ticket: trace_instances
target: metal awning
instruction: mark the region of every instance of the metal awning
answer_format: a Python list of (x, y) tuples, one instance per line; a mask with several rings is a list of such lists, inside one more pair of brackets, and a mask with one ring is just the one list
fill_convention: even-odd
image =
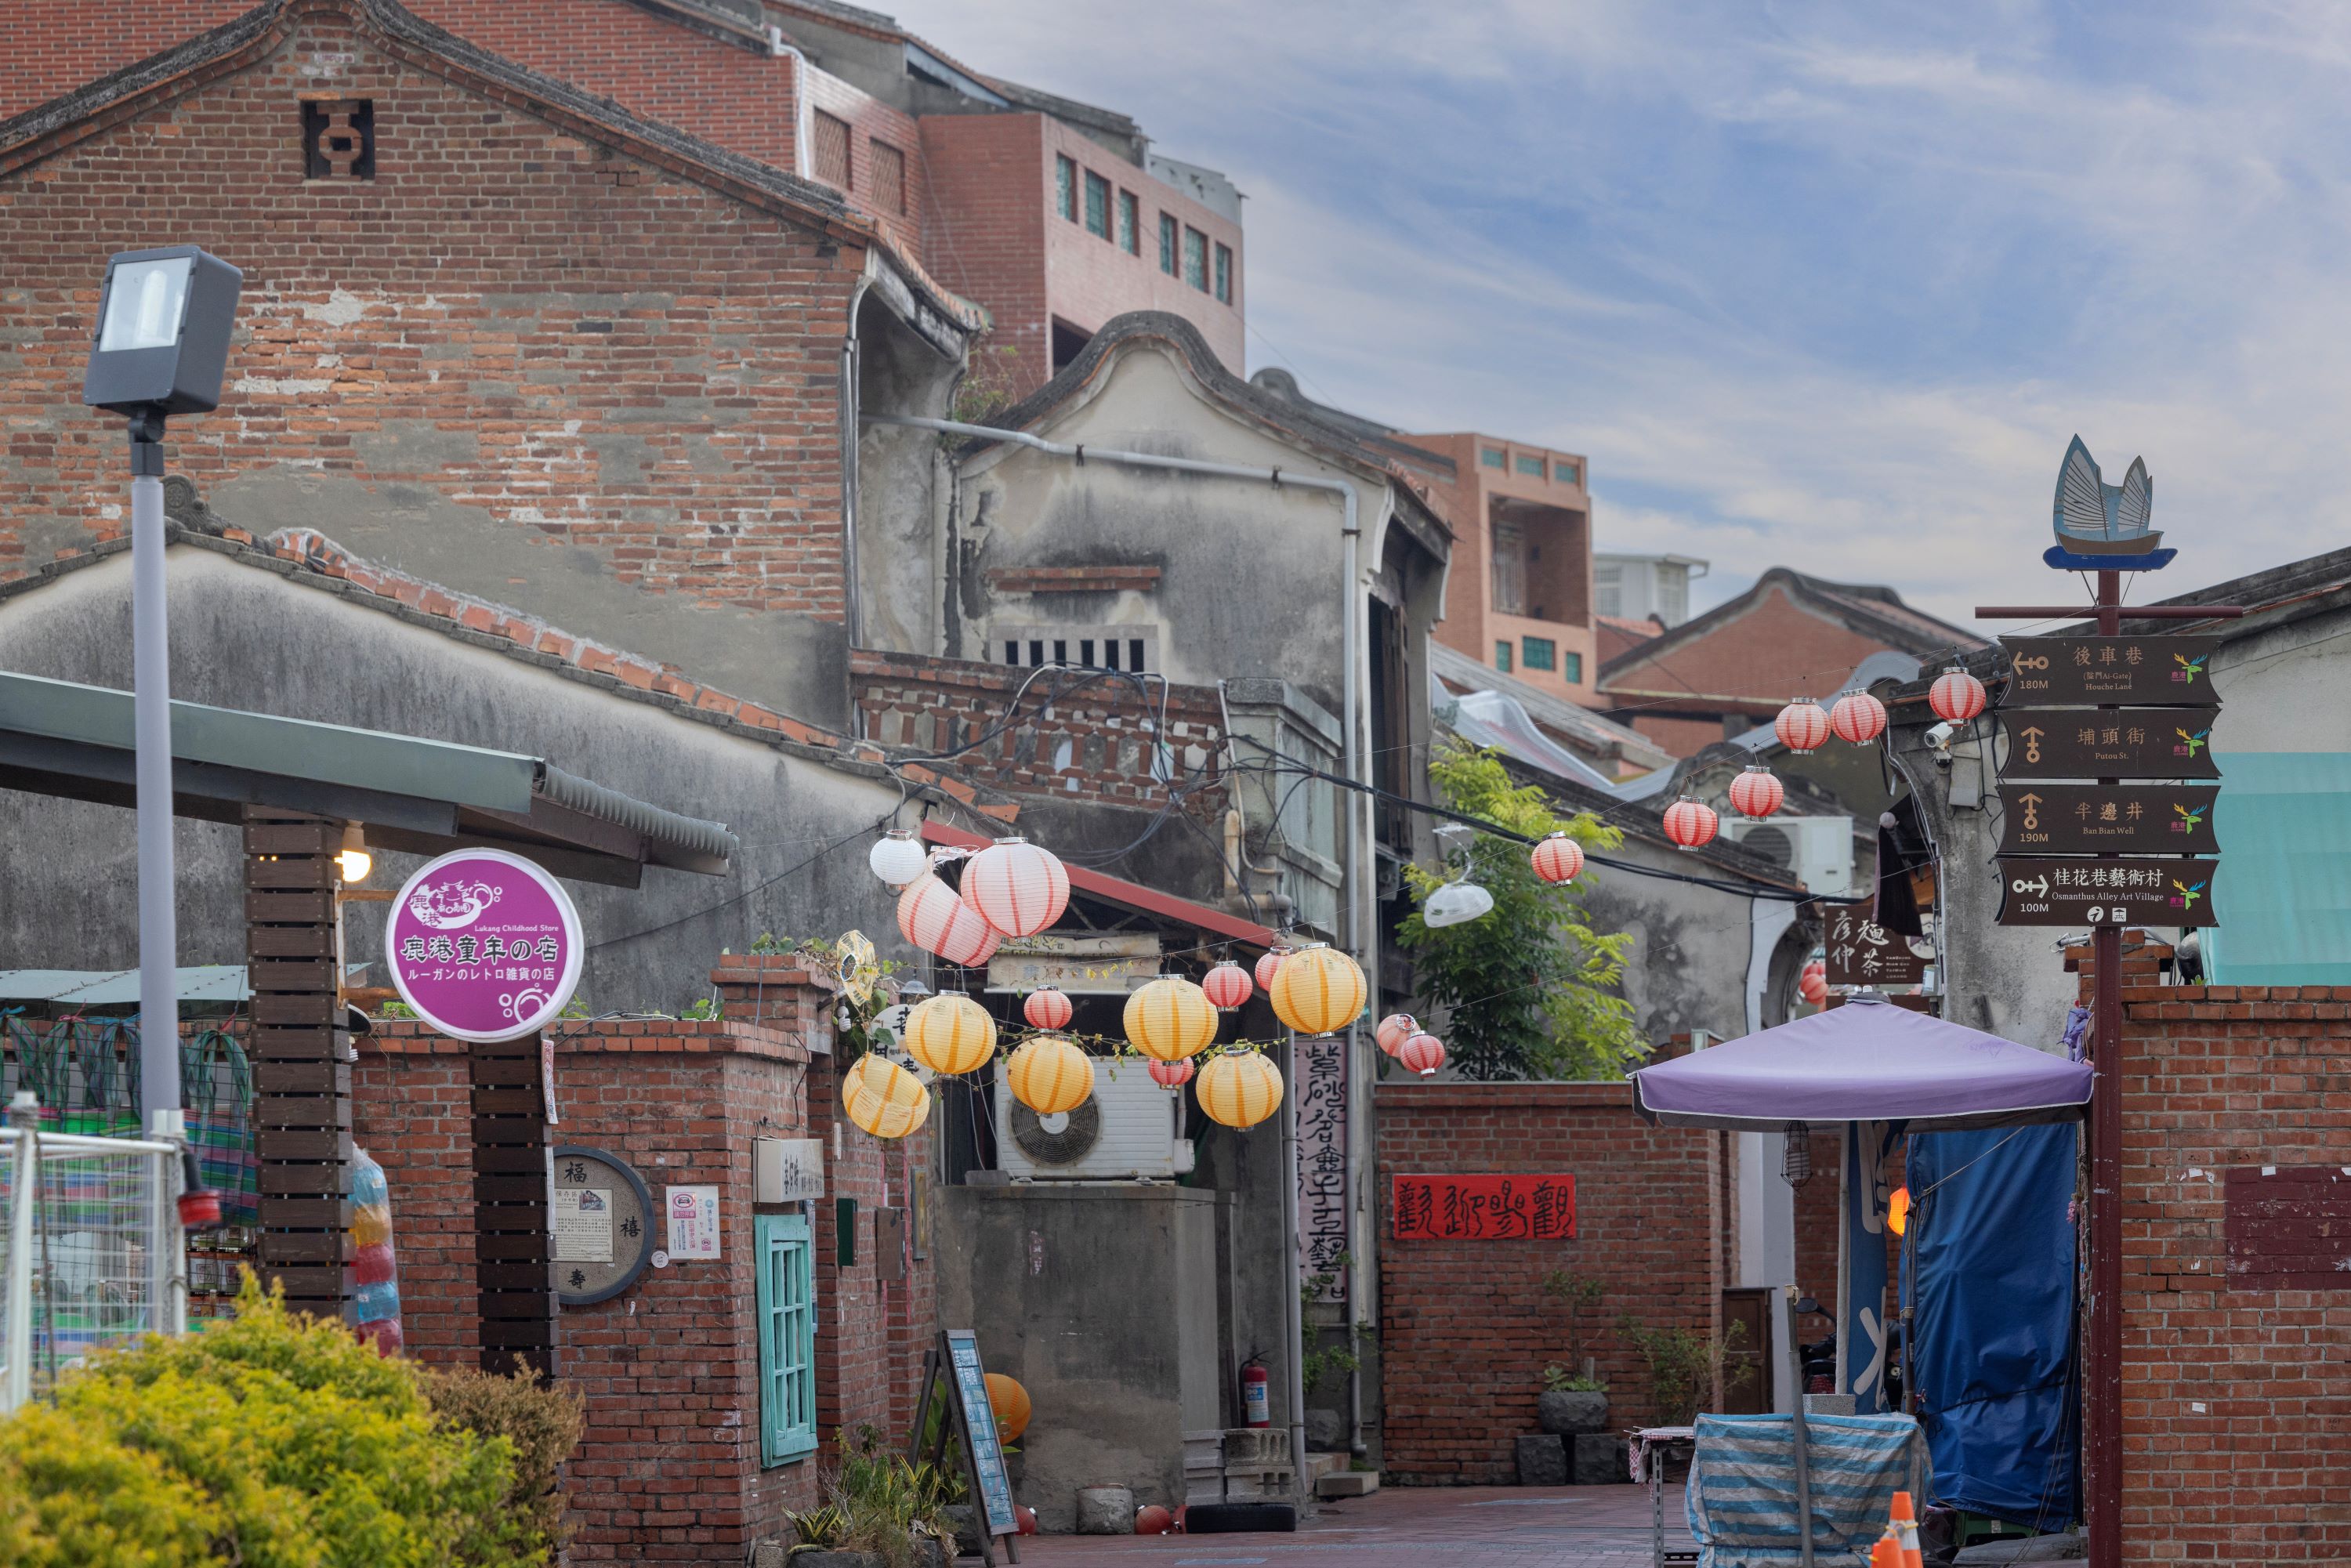
[[(430, 856), (460, 847), (495, 847), (527, 856), (560, 876), (633, 888), (646, 864), (723, 876), (739, 841), (726, 827), (644, 803), (530, 757), (378, 731), (172, 701), (174, 813), (235, 824), (246, 806), (268, 806), (363, 824), (370, 846)], [(133, 695), (122, 690), (0, 673), (0, 788), (130, 807), (134, 801)]]

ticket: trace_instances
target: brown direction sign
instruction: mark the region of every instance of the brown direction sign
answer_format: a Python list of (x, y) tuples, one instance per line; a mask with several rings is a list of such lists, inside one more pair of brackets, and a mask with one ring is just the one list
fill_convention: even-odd
[(2220, 785), (2011, 784), (2003, 789), (2001, 854), (2217, 854), (2220, 850), (2210, 821)]
[(2131, 637), (2004, 638), (2001, 643), (2008, 678), (2001, 698), (2002, 706), (2045, 705), (2127, 705), (2211, 708), (2220, 706), (2210, 677), (2209, 662), (2222, 642), (2218, 636), (2158, 635)]
[(2147, 925), (2168, 926), (2210, 926), (2218, 925), (2210, 899), (2216, 861), (2186, 859), (2076, 860), (2052, 858), (1998, 861), (2003, 895), (1997, 922), (2011, 926), (2064, 926)]
[(1855, 906), (1840, 906), (1830, 915), (1825, 938), (1825, 977), (1828, 985), (1839, 987), (1880, 987), (1923, 984), (1929, 958), (1915, 951), (1908, 937), (1886, 932)]
[(2133, 709), (2109, 713), (2030, 707), (2002, 709), (1998, 716), (2004, 739), (1999, 771), (2003, 781), (2020, 779), (2215, 779), (2221, 777), (2210, 747), (2214, 718), (2210, 710)]

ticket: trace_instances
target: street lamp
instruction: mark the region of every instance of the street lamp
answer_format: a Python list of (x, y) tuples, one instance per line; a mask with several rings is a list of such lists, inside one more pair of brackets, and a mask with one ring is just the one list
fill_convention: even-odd
[(131, 445), (134, 660), (133, 669), (142, 1113), (151, 1135), (176, 1136), (180, 1131), (171, 736), (162, 441), (169, 414), (210, 412), (217, 406), (241, 277), (240, 270), (191, 246), (118, 253), (109, 263), (84, 387), (84, 403), (126, 415)]

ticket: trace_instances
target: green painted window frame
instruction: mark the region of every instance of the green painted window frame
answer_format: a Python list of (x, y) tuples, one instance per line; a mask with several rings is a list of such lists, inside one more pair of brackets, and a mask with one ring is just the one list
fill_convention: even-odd
[(1139, 255), (1139, 203), (1134, 193), (1121, 189), (1118, 197), (1119, 244), (1129, 255)]
[(1495, 666), (1500, 673), (1510, 673), (1513, 665), (1513, 650), (1511, 643), (1507, 640), (1497, 640), (1495, 646)]
[(1112, 184), (1108, 180), (1090, 170), (1084, 173), (1084, 225), (1088, 232), (1106, 240), (1112, 240)]
[(1056, 155), (1057, 206), (1060, 216), (1074, 223), (1078, 218), (1076, 189), (1077, 182), (1077, 166), (1073, 160), (1065, 155)]
[(1521, 454), (1516, 459), (1516, 472), (1522, 476), (1541, 478), (1545, 476), (1545, 462), (1541, 456)]
[(773, 1468), (808, 1457), (817, 1448), (814, 1346), (816, 1296), (813, 1235), (806, 1214), (761, 1214), (755, 1216), (756, 1311), (758, 1354), (761, 1458), (763, 1468)]
[(1503, 469), (1506, 465), (1506, 455), (1502, 449), (1490, 447), (1483, 447), (1480, 453), (1480, 460), (1483, 466), (1497, 469)]
[(1232, 301), (1232, 275), (1234, 256), (1230, 247), (1219, 243), (1214, 247), (1214, 293), (1217, 299), (1229, 305)]
[(1553, 639), (1529, 636), (1522, 638), (1521, 661), (1524, 668), (1530, 670), (1552, 671), (1556, 664), (1556, 644)]
[(1555, 461), (1553, 465), (1553, 477), (1556, 482), (1575, 486), (1579, 481), (1579, 465), (1570, 462)]
[(1159, 221), (1160, 268), (1165, 274), (1172, 277), (1180, 276), (1179, 245), (1180, 225), (1175, 216), (1163, 213)]
[(1184, 260), (1186, 283), (1205, 294), (1211, 288), (1208, 272), (1208, 238), (1203, 232), (1186, 226), (1184, 231)]
[(1580, 685), (1583, 681), (1583, 656), (1580, 652), (1571, 651), (1562, 653), (1561, 657), (1561, 672), (1563, 681), (1572, 685)]

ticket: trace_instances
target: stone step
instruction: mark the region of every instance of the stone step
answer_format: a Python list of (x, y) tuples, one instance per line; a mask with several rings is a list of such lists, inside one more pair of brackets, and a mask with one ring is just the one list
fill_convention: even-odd
[(1377, 1473), (1370, 1471), (1339, 1470), (1321, 1476), (1317, 1482), (1317, 1496), (1326, 1500), (1364, 1496), (1379, 1490), (1380, 1479)]
[(1307, 1457), (1307, 1479), (1310, 1486), (1317, 1486), (1324, 1477), (1346, 1469), (1350, 1461), (1349, 1456), (1342, 1453), (1310, 1453)]

